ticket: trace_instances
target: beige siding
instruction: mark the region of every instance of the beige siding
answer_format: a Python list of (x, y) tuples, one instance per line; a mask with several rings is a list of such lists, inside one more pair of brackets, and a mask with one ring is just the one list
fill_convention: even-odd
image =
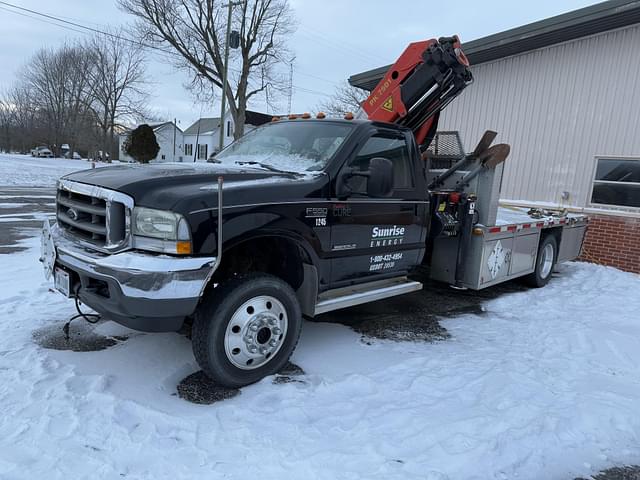
[(493, 129), (499, 132), (498, 140), (512, 145), (512, 153), (506, 164), (501, 197), (505, 199), (562, 203), (561, 193), (568, 190), (571, 198), (563, 204), (581, 207), (588, 205), (595, 160), (597, 155), (640, 156), (640, 25), (629, 27), (472, 67), (476, 81), (443, 112), (439, 130), (460, 130), (466, 149), (471, 150), (485, 129)]

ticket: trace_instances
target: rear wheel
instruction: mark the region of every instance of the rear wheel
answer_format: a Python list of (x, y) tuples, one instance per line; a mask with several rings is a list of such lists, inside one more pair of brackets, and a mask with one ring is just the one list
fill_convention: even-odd
[(253, 273), (235, 278), (209, 292), (196, 313), (193, 326), (192, 337), (194, 355), (203, 371), (218, 384), (229, 387), (239, 387), (253, 383), (269, 375), (276, 373), (285, 365), (297, 344), (302, 322), (301, 310), (294, 292), (286, 282), (272, 275)]
[(548, 235), (542, 239), (539, 246), (536, 260), (535, 271), (524, 278), (525, 282), (531, 286), (536, 287), (542, 287), (546, 285), (551, 278), (552, 274), (557, 258), (558, 249), (557, 245), (557, 241), (554, 235)]

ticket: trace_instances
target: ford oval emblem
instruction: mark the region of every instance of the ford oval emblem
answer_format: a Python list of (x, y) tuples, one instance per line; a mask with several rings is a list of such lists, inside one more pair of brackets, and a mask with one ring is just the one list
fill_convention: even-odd
[(66, 213), (71, 220), (76, 221), (77, 221), (79, 216), (78, 211), (73, 208), (69, 208)]

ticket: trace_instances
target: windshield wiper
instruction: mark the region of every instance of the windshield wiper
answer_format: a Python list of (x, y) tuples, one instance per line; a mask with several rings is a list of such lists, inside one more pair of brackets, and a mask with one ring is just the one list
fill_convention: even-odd
[(268, 164), (256, 161), (235, 161), (234, 163), (241, 165), (257, 165), (266, 169), (274, 172), (285, 173), (294, 173), (296, 172), (291, 172), (284, 170), (279, 169)]

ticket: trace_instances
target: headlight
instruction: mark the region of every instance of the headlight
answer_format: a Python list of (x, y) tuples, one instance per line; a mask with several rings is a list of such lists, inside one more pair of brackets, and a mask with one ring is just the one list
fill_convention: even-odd
[(141, 207), (136, 207), (133, 209), (131, 222), (132, 226), (132, 232), (134, 236), (134, 247), (142, 249), (177, 254), (188, 254), (192, 253), (192, 249), (190, 231), (186, 220), (182, 215), (171, 212)]

